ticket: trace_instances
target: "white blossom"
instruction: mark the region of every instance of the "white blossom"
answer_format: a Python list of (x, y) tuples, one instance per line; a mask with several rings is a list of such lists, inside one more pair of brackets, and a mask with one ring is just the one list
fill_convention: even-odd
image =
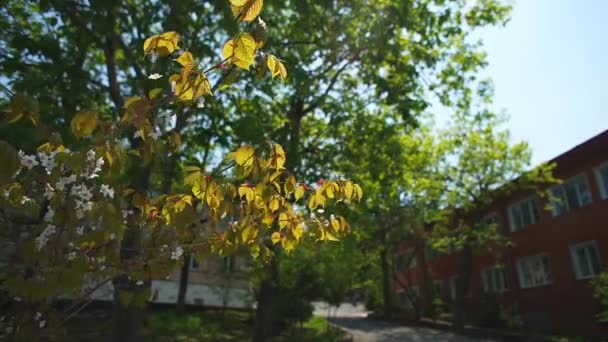
[(95, 160), (96, 154), (95, 150), (93, 149), (89, 149), (91, 150), (87, 151), (86, 156), (87, 161), (91, 162), (91, 161)]
[(106, 268), (106, 266), (105, 265), (101, 265), (99, 269), (100, 271), (104, 271)]
[(102, 193), (105, 197), (109, 198), (113, 198), (114, 196), (114, 189), (105, 184), (102, 184), (100, 187), (100, 193)]
[(40, 161), (40, 165), (44, 167), (48, 174), (50, 174), (54, 168), (56, 164), (55, 161), (55, 157), (57, 152), (52, 152), (48, 154), (44, 152), (38, 152), (38, 157)]
[(136, 138), (134, 139), (139, 138), (142, 136), (141, 130), (138, 130), (134, 133), (133, 138)]
[(204, 97), (199, 97), (197, 101), (197, 108), (204, 108), (205, 106), (205, 101)]
[(177, 260), (183, 255), (183, 251), (182, 247), (178, 246), (178, 248), (177, 246), (173, 252), (172, 251), (171, 258), (173, 260)]
[(21, 199), (21, 204), (24, 204), (32, 202), (32, 199), (29, 197), (24, 195)]
[(84, 226), (78, 226), (76, 229), (76, 233), (81, 236), (84, 234)]
[(30, 170), (35, 166), (39, 165), (35, 155), (26, 155), (23, 151), (19, 151), (18, 154), (20, 158), (21, 165), (25, 167), (29, 170)]
[(158, 140), (162, 134), (160, 131), (157, 130), (155, 131), (151, 133), (150, 132), (150, 137), (154, 140)]
[(90, 200), (93, 196), (92, 192), (87, 187), (85, 184), (80, 184), (73, 186), (70, 192), (71, 195), (77, 197), (82, 201), (86, 201)]
[(43, 219), (44, 221), (49, 223), (52, 222), (55, 212), (53, 208), (49, 207), (46, 213), (45, 214)]
[(75, 259), (77, 255), (75, 251), (68, 253), (67, 258), (68, 261), (71, 261)]
[(56, 181), (55, 187), (57, 191), (64, 191), (68, 185), (72, 184), (72, 183), (76, 182), (77, 178), (78, 177), (74, 174), (71, 175), (67, 177), (62, 177), (57, 183)]
[(136, 285), (139, 286), (143, 286), (144, 282), (140, 280), (136, 282)]
[(13, 300), (17, 302), (21, 302), (23, 300), (19, 297), (14, 297)]
[(257, 18), (257, 22), (258, 24), (264, 31), (267, 30), (267, 26), (265, 22), (261, 19), (262, 18), (258, 16)]
[(39, 320), (42, 318), (42, 314), (40, 312), (36, 312), (34, 316), (34, 320), (38, 321)]
[(148, 78), (154, 80), (160, 79), (162, 76), (161, 74), (155, 73), (150, 75), (149, 74)]
[(45, 327), (46, 325), (46, 320), (41, 320), (39, 323), (39, 328), (41, 328), (41, 329)]
[(35, 238), (35, 242), (36, 248), (39, 251), (47, 244), (48, 240), (51, 235), (55, 234), (56, 230), (55, 226), (51, 224), (48, 224), (46, 228), (42, 231), (40, 235)]
[(115, 240), (116, 238), (116, 234), (115, 233), (111, 233), (110, 236), (110, 240)]
[(45, 185), (45, 191), (43, 195), (47, 200), (49, 200), (54, 196), (55, 192), (54, 188), (49, 184), (47, 182)]

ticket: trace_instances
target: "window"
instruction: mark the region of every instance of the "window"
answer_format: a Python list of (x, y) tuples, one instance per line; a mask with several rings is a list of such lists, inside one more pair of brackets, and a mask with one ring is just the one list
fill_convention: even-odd
[(232, 257), (224, 257), (224, 272), (230, 273), (235, 271), (235, 261), (236, 261), (234, 256), (230, 256)]
[(503, 291), (507, 289), (506, 279), (504, 269), (505, 268), (498, 266), (482, 268), (481, 274), (483, 287), (484, 292), (489, 293), (498, 293)]
[[(459, 278), (459, 275), (455, 275), (451, 277), (450, 276), (449, 282), (450, 294), (450, 298), (455, 301), (457, 290), (457, 282)], [(466, 295), (466, 297), (471, 297), (471, 291), (470, 287), (468, 287)]]
[(192, 256), (191, 258), (191, 262), (190, 267), (192, 270), (198, 270), (200, 269), (200, 265), (196, 259), (196, 258)]
[(410, 308), (412, 307), (412, 301), (416, 301), (419, 297), (419, 290), (417, 286), (411, 286), (411, 287), (403, 289), (401, 289), (397, 291), (398, 295), (399, 304), (401, 307)]
[(558, 216), (589, 204), (592, 202), (591, 195), (586, 175), (580, 175), (567, 180), (562, 184), (554, 187), (550, 190), (552, 210), (553, 210), (553, 216)]
[(578, 279), (583, 279), (592, 277), (598, 275), (601, 271), (599, 255), (595, 241), (587, 241), (570, 247), (570, 251), (577, 280)]
[(526, 200), (517, 203), (508, 208), (510, 219), (510, 226), (512, 232), (520, 230), (524, 228), (525, 226), (539, 222), (540, 216), (538, 201), (537, 197), (533, 197)]
[(519, 259), (517, 264), (520, 287), (523, 288), (529, 288), (551, 284), (552, 281), (550, 272), (548, 256), (544, 255), (536, 255)]
[(434, 280), (433, 283), (434, 296), (437, 297), (442, 297), (443, 295), (443, 285), (441, 280)]
[(595, 172), (598, 185), (600, 192), (601, 198), (604, 199), (608, 199), (608, 163), (606, 163), (596, 168)]

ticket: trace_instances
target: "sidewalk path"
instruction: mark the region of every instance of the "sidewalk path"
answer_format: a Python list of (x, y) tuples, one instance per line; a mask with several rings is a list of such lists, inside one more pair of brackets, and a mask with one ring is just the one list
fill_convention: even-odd
[[(342, 304), (336, 311), (335, 307), (331, 309), (331, 322), (343, 328), (354, 335), (354, 342), (393, 342), (428, 341), (446, 341), (467, 342), (472, 341), (492, 341), (488, 339), (482, 340), (462, 336), (449, 332), (423, 327), (404, 326), (387, 323), (366, 318), (367, 314), (363, 307), (350, 304)], [(314, 303), (315, 307), (315, 314), (323, 317), (327, 317), (327, 305), (323, 303)]]

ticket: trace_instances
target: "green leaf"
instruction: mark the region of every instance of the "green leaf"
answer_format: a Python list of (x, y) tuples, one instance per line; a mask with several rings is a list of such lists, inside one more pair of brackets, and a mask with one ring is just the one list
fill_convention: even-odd
[(20, 162), (18, 154), (15, 148), (5, 141), (0, 140), (0, 165), (3, 167), (0, 167), (0, 184), (4, 184), (10, 181), (10, 180), (20, 168)]

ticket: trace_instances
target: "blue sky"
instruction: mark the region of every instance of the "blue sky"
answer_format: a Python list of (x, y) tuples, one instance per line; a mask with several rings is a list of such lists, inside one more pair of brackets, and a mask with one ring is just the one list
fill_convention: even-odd
[(505, 110), (510, 117), (508, 125), (514, 139), (528, 141), (533, 151), (533, 165), (548, 160), (601, 132), (608, 129), (608, 107), (604, 100), (608, 100), (608, 0), (517, 0), (514, 5), (511, 21), (504, 27), (486, 29), (481, 35), (486, 47), (490, 64), (487, 70), (495, 85), (495, 110)]

